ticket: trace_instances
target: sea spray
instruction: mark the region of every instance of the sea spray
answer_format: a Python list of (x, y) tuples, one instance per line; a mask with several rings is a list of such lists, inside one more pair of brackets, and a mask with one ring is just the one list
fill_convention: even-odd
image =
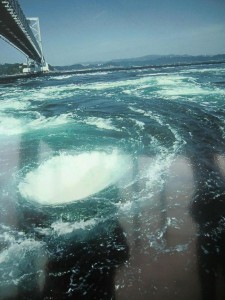
[(83, 153), (76, 155), (71, 155), (63, 154), (53, 157), (41, 164), (38, 168), (27, 173), (23, 181), (19, 183), (18, 189), (23, 197), (37, 202), (44, 205), (57, 205), (83, 199), (100, 191), (111, 185), (115, 184), (124, 174), (129, 168), (131, 163), (130, 159), (126, 156), (118, 153), (115, 149), (112, 153), (100, 152), (96, 151)]

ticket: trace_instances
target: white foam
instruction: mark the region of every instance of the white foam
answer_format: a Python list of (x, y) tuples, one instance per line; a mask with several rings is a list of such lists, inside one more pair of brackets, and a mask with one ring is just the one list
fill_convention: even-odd
[(72, 74), (70, 75), (68, 75), (54, 76), (50, 78), (54, 78), (56, 80), (62, 80), (67, 79), (75, 76)]
[(5, 114), (1, 114), (0, 117), (0, 134), (3, 135), (12, 135), (21, 134), (23, 131), (23, 122), (19, 119), (14, 118), (6, 115)]
[(27, 108), (30, 104), (30, 102), (28, 101), (21, 101), (21, 100), (19, 101), (15, 99), (11, 99), (10, 96), (5, 96), (8, 100), (1, 101), (0, 110), (1, 111), (10, 110), (8, 109), (13, 110), (23, 110)]
[(20, 240), (17, 242), (11, 244), (10, 247), (4, 250), (0, 253), (0, 264), (3, 263), (5, 263), (11, 261), (14, 256), (15, 259), (15, 257), (19, 258), (24, 257), (25, 253), (25, 252), (37, 250), (43, 247), (43, 243), (32, 239), (28, 239), (24, 240)]
[(99, 75), (107, 75), (111, 73), (112, 72), (106, 71), (108, 72), (96, 72), (92, 73), (94, 72), (83, 74), (82, 75), (94, 76)]
[(213, 68), (204, 68), (206, 69), (202, 68), (200, 69), (192, 68), (185, 70), (180, 71), (180, 73), (205, 73), (210, 72), (219, 73), (223, 73), (224, 71), (224, 69), (222, 68), (215, 67)]
[(96, 219), (92, 219), (90, 220), (77, 222), (73, 223), (67, 222), (57, 221), (59, 222), (54, 222), (51, 226), (52, 229), (59, 235), (63, 235), (71, 233), (77, 230), (85, 230), (90, 229), (97, 224), (97, 220)]
[(45, 273), (46, 265), (48, 261), (48, 255), (45, 249), (45, 243), (29, 238), (24, 240), (20, 239), (11, 244), (9, 247), (0, 252), (0, 274), (1, 282), (0, 284), (3, 288), (6, 284), (10, 289), (10, 286), (14, 287), (13, 289), (17, 286), (22, 282), (26, 284), (31, 284), (31, 282), (37, 286), (42, 290), (44, 286)]
[(96, 126), (96, 127), (101, 129), (112, 130), (121, 131), (121, 130), (112, 125), (112, 123), (110, 119), (106, 119), (94, 117), (90, 117), (85, 120), (85, 122), (86, 124)]
[(89, 84), (77, 85), (70, 86), (70, 88), (75, 89), (73, 90), (78, 89), (83, 90), (81, 89), (88, 90), (104, 90), (116, 88), (132, 86), (136, 87), (137, 86), (143, 86), (143, 84), (150, 87), (151, 86), (152, 78), (151, 76), (147, 76), (141, 78), (135, 79), (123, 80), (111, 82), (98, 82)]
[(73, 114), (72, 113), (68, 113), (66, 114), (62, 114), (58, 116), (49, 117), (47, 118), (41, 115), (38, 118), (31, 121), (27, 124), (28, 128), (35, 130), (36, 129), (40, 129), (48, 127), (57, 126), (65, 124), (69, 122), (73, 116)]
[(27, 90), (21, 89), (12, 90), (10, 89), (6, 92), (4, 92), (4, 98), (10, 101), (15, 102), (10, 105), (15, 106), (25, 106), (27, 107), (29, 105), (34, 101), (59, 100), (62, 99), (69, 97), (75, 94), (77, 89), (75, 84), (68, 84), (64, 85), (52, 86), (47, 86), (39, 88), (31, 88)]
[(109, 153), (93, 151), (76, 155), (70, 155), (62, 154), (52, 158), (43, 163), (36, 169), (28, 173), (18, 187), (21, 194), (24, 197), (44, 205), (57, 205), (83, 199), (102, 190), (111, 185), (115, 184), (124, 174), (130, 168), (130, 161), (128, 157), (120, 154), (116, 151)]
[(137, 113), (139, 113), (145, 115), (146, 112), (142, 109), (137, 108), (130, 106), (128, 108), (133, 111)]
[(141, 121), (135, 120), (137, 119), (131, 119), (142, 129), (144, 129), (145, 125), (145, 123)]
[(168, 76), (164, 77), (164, 76), (156, 78), (156, 83), (159, 89), (157, 92), (160, 96), (172, 99), (171, 97), (190, 96), (196, 96), (211, 95), (209, 94), (216, 95), (224, 95), (225, 91), (216, 87), (208, 86), (201, 85), (196, 82), (193, 78), (176, 75), (170, 75), (172, 76)]
[(73, 114), (72, 113), (62, 114), (58, 116), (48, 117), (48, 118), (38, 113), (37, 114), (35, 119), (28, 118), (26, 119), (21, 119), (12, 117), (5, 114), (1, 114), (0, 117), (0, 134), (3, 135), (8, 135), (8, 136), (20, 134), (31, 131), (47, 128), (61, 125), (66, 124), (72, 121)]

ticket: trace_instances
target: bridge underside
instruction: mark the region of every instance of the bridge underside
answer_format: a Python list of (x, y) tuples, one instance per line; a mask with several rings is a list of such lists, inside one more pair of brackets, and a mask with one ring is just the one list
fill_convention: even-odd
[(13, 10), (8, 7), (3, 3), (6, 1), (0, 0), (0, 35), (1, 35), (7, 40), (22, 51), (22, 52), (30, 58), (38, 63), (42, 63), (42, 56), (40, 48), (35, 46), (31, 39), (29, 35), (30, 33), (26, 28), (22, 28), (18, 25), (18, 21), (17, 17), (13, 12)]

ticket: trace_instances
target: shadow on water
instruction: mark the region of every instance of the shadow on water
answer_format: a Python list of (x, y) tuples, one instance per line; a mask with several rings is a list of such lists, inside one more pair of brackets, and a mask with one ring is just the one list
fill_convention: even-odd
[[(123, 232), (118, 222), (113, 220), (98, 225), (87, 233), (81, 231), (74, 233), (56, 237), (49, 241), (48, 246), (49, 257), (45, 264), (45, 268), (42, 271), (42, 280), (38, 275), (35, 283), (31, 281), (18, 287), (16, 297), (11, 299), (52, 299), (56, 300), (67, 299), (115, 299), (115, 288), (114, 279), (117, 269), (128, 259), (129, 251)], [(85, 238), (80, 237), (84, 234)]]
[[(114, 279), (116, 270), (124, 261), (128, 259), (128, 247), (122, 230), (117, 221), (111, 221), (108, 224), (104, 223), (96, 227), (92, 233), (92, 238), (78, 243), (71, 238), (69, 244), (65, 243), (65, 247), (60, 255), (56, 254), (54, 258), (50, 260), (47, 266), (47, 274), (45, 288), (42, 296), (47, 297), (47, 299), (115, 299)], [(62, 239), (59, 239), (58, 243), (62, 243)]]
[(225, 184), (219, 170), (215, 155), (207, 154), (204, 158), (196, 157), (192, 158), (192, 164), (194, 177), (196, 185), (196, 189), (190, 209), (192, 217), (198, 226), (197, 245), (198, 269), (202, 295), (202, 300), (222, 299), (220, 295), (224, 295), (225, 265)]
[[(17, 228), (26, 234), (28, 243), (32, 236), (32, 242), (37, 242), (42, 244), (39, 250), (23, 250), (23, 257), (19, 258), (22, 262), (14, 269), (22, 274), (18, 283), (6, 284), (3, 299), (98, 299), (115, 299), (115, 286), (114, 282), (116, 271), (129, 257), (129, 248), (122, 229), (117, 220), (115, 214), (111, 214), (115, 217), (103, 219), (92, 227), (84, 228), (79, 228), (62, 234), (54, 232), (50, 234), (43, 234), (37, 231), (37, 227), (51, 232), (51, 223), (59, 219), (59, 214), (63, 233), (63, 226), (68, 224), (72, 220), (71, 227), (76, 220), (76, 215), (83, 214), (87, 211), (84, 219), (93, 218), (93, 216), (88, 215), (88, 211), (92, 211), (93, 215), (104, 204), (96, 203), (94, 207), (89, 207), (89, 202), (81, 204), (77, 203), (53, 208), (42, 208), (25, 201), (21, 198), (18, 203), (17, 216)], [(34, 144), (27, 143), (28, 136), (24, 136), (21, 141), (20, 150), (21, 148), (19, 165), (20, 169), (26, 168), (26, 165), (38, 163), (39, 150), (40, 146), (38, 141)], [(68, 219), (63, 220), (62, 214)], [(11, 259), (15, 264), (15, 258)], [(115, 191), (114, 197), (118, 196)], [(29, 156), (29, 151), (33, 152)], [(20, 270), (21, 266), (25, 269)], [(26, 169), (22, 172), (26, 173)]]

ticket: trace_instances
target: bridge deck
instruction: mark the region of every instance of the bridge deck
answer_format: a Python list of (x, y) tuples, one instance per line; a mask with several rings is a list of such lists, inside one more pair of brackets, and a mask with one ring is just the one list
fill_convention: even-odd
[(19, 5), (17, 1), (12, 1), (0, 0), (0, 34), (11, 43), (18, 48), (25, 54), (30, 58), (36, 61), (41, 63), (42, 57), (41, 50), (33, 34)]

